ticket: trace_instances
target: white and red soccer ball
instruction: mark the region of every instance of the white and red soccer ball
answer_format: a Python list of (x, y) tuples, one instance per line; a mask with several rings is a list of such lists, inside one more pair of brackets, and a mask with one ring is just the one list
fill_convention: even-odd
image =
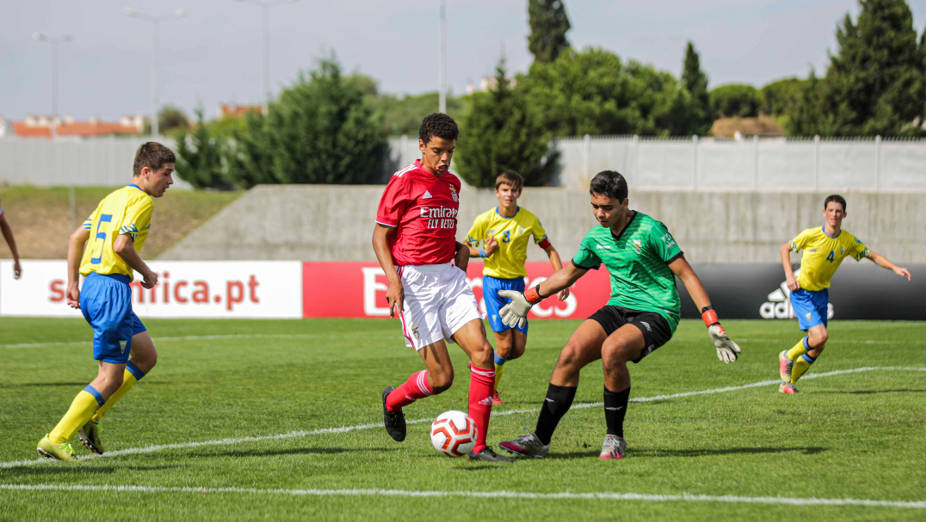
[(430, 433), (430, 439), (435, 449), (451, 457), (458, 457), (468, 454), (474, 447), (477, 435), (476, 424), (466, 413), (456, 410), (448, 410), (437, 417), (432, 423)]

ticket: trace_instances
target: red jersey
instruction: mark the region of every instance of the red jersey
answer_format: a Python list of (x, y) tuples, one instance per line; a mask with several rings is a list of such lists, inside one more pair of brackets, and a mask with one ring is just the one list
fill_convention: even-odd
[(456, 233), (461, 183), (458, 177), (449, 172), (439, 177), (422, 167), (419, 159), (414, 164), (396, 172), (387, 184), (378, 207), (376, 223), (397, 229), (390, 236), (389, 246), (395, 263), (399, 265), (422, 265), (447, 263), (453, 260), (456, 248)]

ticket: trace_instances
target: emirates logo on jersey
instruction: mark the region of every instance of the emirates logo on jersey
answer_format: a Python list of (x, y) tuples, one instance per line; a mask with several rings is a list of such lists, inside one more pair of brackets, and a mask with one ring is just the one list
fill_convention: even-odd
[(456, 218), (458, 209), (447, 207), (420, 207), (420, 217), (427, 220), (427, 229), (452, 229), (456, 228)]

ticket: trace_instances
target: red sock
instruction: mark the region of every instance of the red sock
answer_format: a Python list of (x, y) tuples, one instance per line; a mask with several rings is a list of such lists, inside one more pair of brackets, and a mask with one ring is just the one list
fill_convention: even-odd
[(429, 387), (426, 369), (418, 372), (411, 374), (407, 381), (390, 393), (387, 397), (386, 402), (387, 408), (391, 411), (396, 411), (416, 400), (433, 394), (433, 390)]
[(471, 376), (469, 391), (469, 397), (468, 414), (475, 423), (477, 428), (477, 440), (472, 452), (477, 453), (486, 447), (486, 439), (492, 404), (492, 393), (494, 386), (495, 370), (478, 368), (470, 364)]

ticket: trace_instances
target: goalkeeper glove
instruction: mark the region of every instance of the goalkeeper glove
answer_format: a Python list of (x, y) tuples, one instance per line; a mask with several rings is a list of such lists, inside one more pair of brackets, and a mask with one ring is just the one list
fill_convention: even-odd
[(717, 314), (711, 305), (702, 309), (702, 318), (705, 324), (708, 328), (708, 332), (716, 348), (718, 358), (725, 363), (735, 362), (742, 351), (737, 344), (731, 340), (721, 325)]
[(539, 284), (534, 287), (527, 290), (524, 294), (514, 290), (499, 290), (498, 295), (512, 300), (499, 310), (499, 316), (503, 324), (512, 328), (523, 328), (526, 323), (526, 316), (532, 305), (540, 302), (544, 298), (539, 295)]

